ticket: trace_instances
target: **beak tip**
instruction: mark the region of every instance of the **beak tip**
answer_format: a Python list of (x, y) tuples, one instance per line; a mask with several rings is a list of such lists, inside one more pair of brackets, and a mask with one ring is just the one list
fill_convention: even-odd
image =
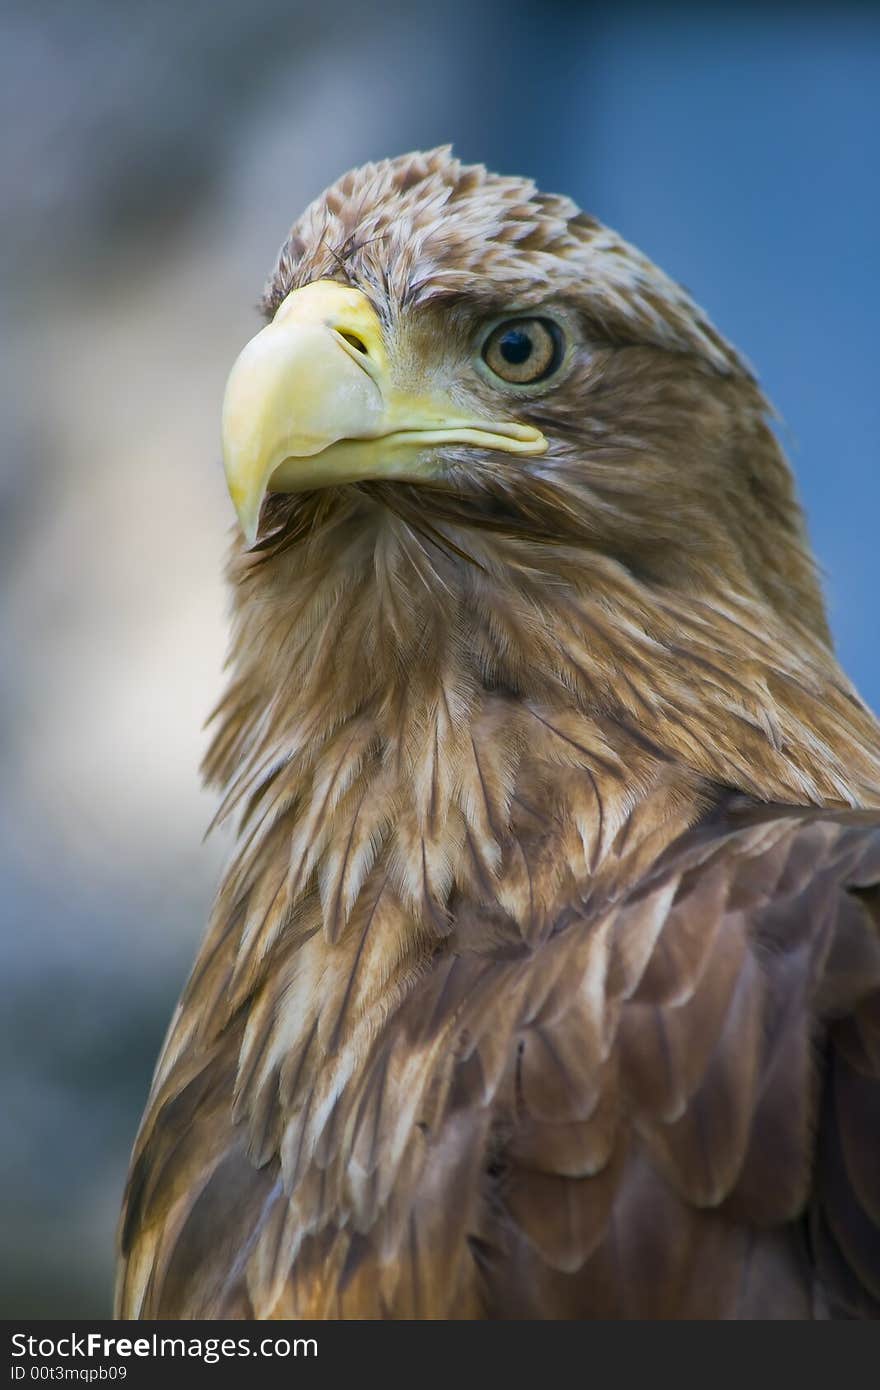
[(246, 504), (240, 505), (233, 500), (234, 506), (239, 527), (247, 549), (253, 548), (258, 536), (261, 505), (254, 507)]
[(231, 468), (228, 457), (224, 460), (228, 492), (235, 511), (239, 526), (249, 549), (256, 543), (262, 506), (267, 490), (265, 485), (257, 488), (241, 482), (237, 476), (237, 471)]
[(256, 508), (256, 512), (250, 515), (238, 513), (239, 524), (244, 538), (246, 549), (252, 549), (258, 539), (260, 508)]

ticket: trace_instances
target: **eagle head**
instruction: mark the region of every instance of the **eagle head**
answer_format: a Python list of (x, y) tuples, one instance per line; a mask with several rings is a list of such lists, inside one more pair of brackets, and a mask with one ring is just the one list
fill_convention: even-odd
[(634, 248), (563, 197), (544, 195), (527, 179), (498, 176), (461, 163), (446, 148), (371, 164), (347, 174), (315, 201), (292, 228), (263, 296), (268, 325), (246, 346), (231, 372), (224, 407), (224, 452), (229, 487), (248, 543), (332, 514), (326, 489), (376, 523), (402, 517), (435, 557), (438, 550), (497, 566), (525, 541), (530, 562), (554, 571), (560, 546), (589, 566), (601, 558), (651, 586), (746, 595), (827, 639), (824, 611), (789, 471), (767, 423), (768, 407), (749, 369), (684, 290)]

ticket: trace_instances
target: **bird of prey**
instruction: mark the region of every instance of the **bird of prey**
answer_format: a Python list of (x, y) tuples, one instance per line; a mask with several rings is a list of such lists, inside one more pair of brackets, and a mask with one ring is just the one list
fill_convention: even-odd
[(880, 728), (837, 664), (794, 486), (753, 373), (687, 294), (624, 240), (564, 198), (460, 162), (445, 148), (368, 165), (341, 178), (296, 221), (264, 292), (265, 325), (233, 365), (223, 411), (224, 466), (242, 530), (228, 567), (234, 605), (230, 683), (216, 711), (205, 771), (237, 829), (235, 853), (162, 1052), (134, 1152), (123, 1211), (117, 1313), (142, 1318), (350, 1318), (799, 1319), (876, 1317), (880, 1294)]

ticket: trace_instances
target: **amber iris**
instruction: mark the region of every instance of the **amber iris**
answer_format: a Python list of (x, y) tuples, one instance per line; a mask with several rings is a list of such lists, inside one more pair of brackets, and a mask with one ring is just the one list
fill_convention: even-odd
[(532, 384), (546, 379), (556, 371), (562, 359), (562, 341), (559, 329), (551, 321), (537, 318), (508, 321), (496, 327), (488, 337), (483, 348), (483, 359), (494, 374), (506, 382), (517, 385)]

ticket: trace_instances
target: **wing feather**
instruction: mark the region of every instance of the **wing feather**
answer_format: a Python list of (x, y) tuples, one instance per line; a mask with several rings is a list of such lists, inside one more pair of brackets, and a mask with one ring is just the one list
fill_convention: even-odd
[[(174, 1027), (133, 1160), (124, 1221), (119, 1311), (136, 1316), (791, 1318), (879, 1315), (880, 1294), (880, 823), (869, 813), (764, 808), (710, 821), (683, 836), (634, 890), (592, 910), (568, 897), (557, 904), (555, 921), (526, 943), (516, 922), (493, 919), (481, 939), (474, 904), (457, 909), (463, 931), (431, 941), (372, 1029), (360, 985), (350, 999), (351, 1020), (332, 1034), (333, 1002), (284, 1050), (275, 1009), (230, 1012), (214, 1038), (187, 1018), (191, 997)], [(222, 938), (196, 983), (213, 998), (230, 968)], [(347, 936), (325, 950), (354, 955)]]

